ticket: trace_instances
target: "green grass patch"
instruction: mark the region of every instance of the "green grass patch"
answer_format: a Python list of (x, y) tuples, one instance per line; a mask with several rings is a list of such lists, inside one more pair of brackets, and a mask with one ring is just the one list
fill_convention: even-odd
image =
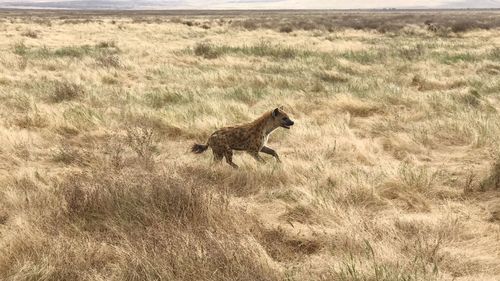
[(305, 50), (300, 50), (291, 46), (285, 46), (277, 44), (273, 44), (267, 41), (263, 41), (255, 45), (247, 46), (238, 46), (216, 45), (208, 43), (198, 43), (191, 51), (196, 55), (208, 59), (212, 59), (227, 55), (240, 55), (262, 57), (269, 57), (277, 59), (294, 59), (300, 57), (305, 57), (313, 55), (313, 53)]
[(63, 116), (64, 120), (76, 128), (80, 130), (86, 130), (92, 128), (97, 125), (103, 122), (103, 118), (101, 114), (90, 108), (83, 105), (77, 105), (69, 108), (64, 111)]
[(192, 101), (192, 96), (188, 94), (177, 91), (168, 90), (162, 89), (156, 89), (146, 93), (144, 96), (144, 100), (145, 104), (152, 108), (159, 109), (164, 107), (168, 105), (187, 103)]
[(463, 62), (475, 62), (481, 59), (482, 59), (481, 56), (476, 55), (469, 52), (459, 53), (451, 53), (445, 52), (443, 53), (434, 53), (434, 55), (441, 63), (448, 64), (455, 64)]
[(350, 61), (356, 62), (362, 64), (369, 64), (380, 63), (386, 57), (384, 52), (382, 52), (378, 50), (364, 50), (360, 51), (348, 51), (340, 54), (340, 57), (344, 58)]
[(264, 98), (263, 97), (267, 95), (268, 93), (262, 89), (250, 89), (236, 88), (231, 90), (224, 96), (228, 99), (232, 99), (234, 100), (243, 102), (247, 104), (254, 104), (260, 100)]
[(82, 58), (87, 56), (94, 57), (99, 57), (107, 55), (111, 55), (116, 54), (120, 52), (119, 48), (114, 45), (100, 43), (95, 45), (67, 46), (62, 47), (54, 49), (49, 48), (45, 46), (41, 47), (30, 47), (24, 44), (24, 42), (17, 42), (13, 48), (13, 52), (18, 55), (34, 59), (64, 58)]
[(493, 49), (489, 52), (488, 57), (491, 60), (496, 61), (500, 61), (500, 47), (497, 47)]

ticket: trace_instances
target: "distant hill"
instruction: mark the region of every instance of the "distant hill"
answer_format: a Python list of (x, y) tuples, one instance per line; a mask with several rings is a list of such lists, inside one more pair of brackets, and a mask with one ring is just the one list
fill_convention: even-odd
[(51, 1), (33, 1), (28, 0), (24, 1), (0, 1), (0, 7), (25, 8), (63, 9), (161, 9), (186, 8), (185, 1), (177, 0), (172, 1), (156, 0), (79, 0), (59, 1), (55, 0)]
[[(94, 9), (112, 9), (123, 10), (146, 9), (202, 9), (210, 8), (207, 3), (202, 0), (197, 1), (173, 0), (21, 0), (17, 1), (13, 0), (0, 0), (0, 8), (28, 8), (51, 9), (81, 9), (85, 10)], [(428, 8), (437, 9), (469, 9), (492, 8), (500, 8), (500, 0), (471, 0), (455, 1), (447, 0), (445, 4), (429, 6), (407, 6), (409, 7), (400, 6), (397, 8), (423, 9)], [(221, 0), (217, 2), (217, 7), (232, 7), (239, 7), (240, 4), (246, 4), (241, 8), (248, 7), (248, 3), (262, 3), (264, 0)], [(284, 8), (293, 8), (293, 5), (287, 5), (287, 1), (283, 1)], [(335, 8), (331, 5), (325, 5), (329, 8)], [(345, 3), (339, 7), (346, 7)], [(270, 3), (277, 0), (269, 0)], [(213, 4), (215, 1), (207, 1)]]
[(500, 1), (492, 0), (463, 0), (465, 1), (453, 2), (452, 2), (439, 6), (439, 8), (450, 9), (471, 9), (492, 8), (500, 8)]

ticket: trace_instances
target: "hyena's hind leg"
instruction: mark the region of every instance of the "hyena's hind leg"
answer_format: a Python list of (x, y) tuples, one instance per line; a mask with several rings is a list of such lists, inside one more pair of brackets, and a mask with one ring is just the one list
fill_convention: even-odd
[(214, 162), (217, 164), (221, 163), (222, 159), (223, 161), (224, 155), (224, 150), (218, 149), (213, 149)]
[(236, 169), (240, 168), (234, 163), (233, 163), (232, 159), (233, 153), (232, 149), (230, 147), (226, 147), (224, 151), (224, 157), (226, 158), (226, 162), (234, 168)]

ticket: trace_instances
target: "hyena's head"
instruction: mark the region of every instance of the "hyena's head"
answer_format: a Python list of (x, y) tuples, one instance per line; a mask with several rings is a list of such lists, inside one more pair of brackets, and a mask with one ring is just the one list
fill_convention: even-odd
[(282, 127), (286, 129), (290, 129), (290, 127), (294, 125), (294, 121), (291, 120), (286, 112), (284, 112), (282, 108), (277, 108), (273, 110), (271, 115), (273, 119), (273, 121), (276, 127)]

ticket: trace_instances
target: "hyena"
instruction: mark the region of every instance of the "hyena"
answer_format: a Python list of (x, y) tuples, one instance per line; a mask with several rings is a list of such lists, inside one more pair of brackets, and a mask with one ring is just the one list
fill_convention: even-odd
[(210, 136), (206, 144), (194, 144), (191, 151), (197, 154), (204, 153), (210, 147), (213, 152), (215, 161), (220, 162), (225, 157), (227, 163), (234, 168), (239, 168), (232, 160), (233, 150), (242, 151), (246, 151), (259, 162), (265, 162), (259, 154), (259, 152), (265, 153), (274, 156), (279, 163), (281, 161), (276, 151), (266, 146), (269, 135), (276, 129), (280, 127), (287, 129), (294, 125), (294, 121), (292, 121), (282, 108), (277, 108), (268, 112), (252, 122), (241, 125), (223, 128), (216, 131)]

